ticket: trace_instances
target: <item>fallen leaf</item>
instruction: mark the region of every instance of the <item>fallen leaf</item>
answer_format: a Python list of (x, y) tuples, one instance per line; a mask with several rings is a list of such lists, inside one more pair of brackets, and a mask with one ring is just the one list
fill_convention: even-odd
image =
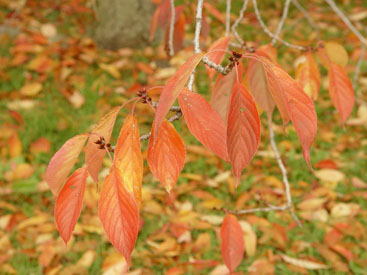
[(296, 266), (305, 268), (311, 270), (315, 270), (326, 269), (330, 268), (327, 265), (306, 260), (294, 258), (288, 256), (283, 254), (280, 254), (283, 260), (286, 262)]
[(75, 90), (72, 94), (71, 96), (67, 97), (67, 100), (71, 103), (74, 108), (79, 109), (85, 102), (85, 98), (79, 91)]
[(322, 169), (314, 172), (315, 176), (322, 181), (327, 182), (342, 182), (345, 178), (345, 174), (339, 171), (340, 170), (330, 169)]
[(35, 83), (29, 83), (23, 86), (20, 91), (20, 94), (24, 96), (30, 96), (28, 97), (36, 96), (42, 89), (42, 84), (38, 82), (33, 82)]

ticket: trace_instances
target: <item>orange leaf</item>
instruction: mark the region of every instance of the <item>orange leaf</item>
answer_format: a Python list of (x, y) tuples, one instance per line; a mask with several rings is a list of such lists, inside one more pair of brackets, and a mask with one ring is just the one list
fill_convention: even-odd
[(185, 84), (196, 67), (203, 57), (204, 53), (198, 53), (189, 58), (167, 82), (163, 89), (159, 100), (154, 122), (155, 124), (154, 134), (156, 135), (162, 123), (170, 108), (183, 88)]
[(178, 101), (186, 121), (188, 127), (190, 131), (200, 142), (214, 153), (225, 161), (229, 160), (227, 151), (226, 138), (226, 126), (224, 122), (217, 112), (216, 112), (202, 96), (196, 93), (191, 92), (185, 87), (178, 98)]
[(170, 1), (168, 0), (163, 0), (157, 9), (159, 9), (160, 10), (158, 18), (158, 24), (163, 28), (169, 23), (171, 16)]
[(165, 120), (164, 120), (156, 136), (155, 133), (155, 126), (154, 122), (151, 132), (152, 134), (149, 141), (147, 156), (147, 160), (150, 168), (155, 177), (159, 179), (163, 184), (168, 192), (169, 192), (176, 183), (180, 172), (184, 166), (186, 151), (182, 140), (171, 123)]
[[(185, 26), (186, 22), (184, 14), (182, 13), (178, 16), (176, 12), (176, 18), (178, 18), (176, 21), (174, 26), (173, 43), (174, 52), (176, 53), (182, 48), (184, 40), (185, 30)], [(166, 44), (168, 44), (169, 32), (169, 28), (167, 28), (166, 35)]]
[(139, 211), (133, 195), (129, 193), (117, 169), (113, 166), (111, 169), (110, 173), (106, 178), (102, 186), (99, 203), (98, 215), (110, 241), (113, 245), (125, 258), (128, 264), (130, 264), (130, 256), (135, 245), (139, 227)]
[[(233, 70), (226, 75), (219, 74), (213, 87), (211, 93), (211, 98), (210, 103), (226, 123), (227, 121), (227, 115), (232, 93), (233, 87), (235, 83), (237, 78), (235, 69), (231, 69)], [(238, 73), (239, 79), (242, 79), (243, 71), (241, 62), (238, 67)]]
[(225, 22), (224, 18), (221, 12), (214, 6), (208, 2), (204, 2), (203, 6), (208, 12), (209, 13), (218, 20), (222, 23), (224, 24)]
[(22, 153), (22, 145), (21, 141), (18, 136), (17, 133), (13, 133), (10, 137), (7, 142), (9, 147), (9, 151), (10, 157), (14, 158), (15, 157), (20, 156)]
[(223, 260), (226, 266), (227, 266), (231, 273), (235, 271), (236, 268), (240, 263), (243, 257), (244, 251), (245, 250), (244, 243), (244, 234), (238, 221), (236, 217), (231, 214), (227, 214), (222, 223), (221, 228), (220, 234), (222, 242), (221, 243), (221, 251)]
[(354, 93), (352, 85), (348, 76), (343, 67), (340, 65), (329, 62), (329, 74), (328, 72), (329, 80), (329, 93), (332, 100), (336, 108), (340, 114), (342, 119), (342, 123), (344, 124), (346, 120), (350, 115), (353, 109), (354, 103)]
[(260, 121), (256, 107), (256, 106), (251, 96), (246, 89), (241, 83), (237, 82), (233, 89), (228, 115), (227, 130), (227, 145), (229, 157), (233, 167), (233, 171), (236, 178), (236, 186), (238, 185), (240, 176), (242, 171), (249, 163), (255, 154), (258, 148), (260, 140)]
[[(212, 44), (208, 50), (208, 52), (207, 57), (212, 61), (217, 64), (220, 64), (222, 60), (225, 53), (226, 52), (220, 51), (214, 51), (217, 50), (226, 50), (229, 42), (231, 38), (228, 35), (227, 37), (223, 37), (219, 39)], [(216, 72), (216, 70), (205, 65), (208, 74), (210, 79), (211, 82)], [(210, 52), (213, 51), (215, 52)]]
[(86, 163), (88, 167), (88, 171), (95, 182), (98, 182), (98, 174), (102, 164), (102, 162), (106, 152), (98, 148), (98, 145), (94, 144), (102, 135), (107, 143), (111, 140), (110, 139), (117, 115), (121, 108), (120, 106), (119, 106), (112, 109), (111, 111), (101, 118), (97, 125), (93, 130), (88, 141), (86, 149), (85, 154)]
[(45, 178), (53, 194), (56, 196), (67, 178), (72, 168), (77, 160), (80, 153), (85, 142), (88, 137), (88, 134), (82, 134), (74, 137), (65, 142), (63, 146), (57, 151), (50, 161), (47, 169)]
[(277, 63), (273, 63), (272, 58), (265, 52), (261, 50), (257, 50), (256, 53), (258, 54), (258, 58), (262, 61), (261, 63), (263, 64), (267, 80), (267, 85), (268, 87), (273, 100), (277, 106), (282, 118), (283, 124), (284, 125), (286, 125), (290, 120), (286, 104), (282, 94), (281, 87), (278, 82), (278, 80), (273, 74), (269, 73), (270, 67), (271, 68)]
[(150, 43), (153, 40), (155, 32), (157, 28), (158, 23), (158, 19), (160, 12), (160, 11), (159, 7), (157, 7), (154, 12), (153, 16), (152, 16), (150, 24), (149, 39)]
[(74, 171), (72, 175), (70, 176), (61, 190), (57, 198), (55, 206), (55, 219), (59, 232), (66, 245), (69, 240), (79, 217), (81, 212), (83, 200), (86, 181), (88, 175), (86, 166)]
[(283, 105), (282, 108), (286, 107), (286, 111), (294, 126), (303, 148), (303, 155), (310, 169), (312, 170), (310, 159), (310, 148), (316, 134), (317, 128), (317, 118), (313, 100), (305, 93), (300, 85), (286, 72), (277, 64), (271, 62), (266, 59), (262, 59), (269, 65), (271, 72), (266, 72), (271, 93), (279, 109), (279, 105)]
[(143, 174), (143, 159), (141, 151), (140, 138), (139, 131), (137, 121), (134, 115), (128, 115), (125, 120), (124, 124), (120, 131), (119, 137), (116, 146), (114, 156), (114, 163), (117, 169), (120, 173), (122, 179), (130, 193), (133, 193), (137, 202), (139, 203), (141, 199), (141, 190)]
[(307, 52), (305, 56), (305, 62), (300, 64), (297, 68), (295, 77), (298, 82), (299, 82), (306, 94), (312, 98), (314, 100), (316, 100), (318, 96), (320, 88), (320, 74), (319, 70), (318, 65), (312, 53), (311, 52)]
[(275, 48), (271, 44), (268, 44), (261, 46), (257, 49), (256, 53), (258, 53), (266, 55), (272, 62), (276, 62), (277, 60), (277, 53)]
[(268, 116), (271, 116), (274, 109), (275, 105), (274, 101), (271, 95), (266, 77), (265, 71), (261, 62), (254, 60), (250, 60), (248, 67), (248, 80), (251, 94), (252, 94), (256, 101), (261, 107), (265, 111), (267, 112)]

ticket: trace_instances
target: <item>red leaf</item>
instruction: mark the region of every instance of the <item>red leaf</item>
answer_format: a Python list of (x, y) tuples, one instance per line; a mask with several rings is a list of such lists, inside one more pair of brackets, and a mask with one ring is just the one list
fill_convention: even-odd
[(155, 126), (154, 122), (151, 132), (152, 133), (149, 142), (147, 156), (147, 160), (150, 168), (155, 177), (159, 179), (163, 184), (168, 192), (171, 190), (176, 183), (180, 172), (184, 166), (184, 164), (186, 153), (183, 142), (172, 124), (165, 120), (164, 120), (156, 136), (155, 133)]
[(221, 243), (221, 251), (223, 260), (226, 266), (227, 266), (231, 273), (235, 271), (236, 267), (239, 265), (242, 260), (245, 248), (244, 245), (244, 234), (238, 221), (236, 217), (231, 214), (227, 214), (222, 223), (221, 228), (220, 234), (222, 242)]
[(204, 2), (203, 6), (208, 12), (209, 13), (218, 20), (222, 23), (224, 24), (225, 23), (224, 18), (221, 12), (214, 6), (208, 2)]
[[(317, 118), (313, 100), (305, 93), (300, 85), (286, 72), (278, 65), (264, 59), (273, 73), (267, 72), (267, 76), (270, 90), (276, 103), (279, 109), (278, 103), (282, 104), (286, 109), (287, 114), (292, 121), (303, 148), (303, 155), (310, 169), (312, 170), (310, 159), (310, 148), (316, 134), (317, 128)], [(275, 100), (275, 95), (278, 99)]]
[(214, 153), (225, 161), (229, 160), (227, 151), (226, 136), (226, 125), (219, 115), (201, 95), (192, 92), (185, 88), (178, 97), (178, 101), (186, 121), (188, 127), (190, 131), (200, 142)]
[(157, 7), (154, 12), (153, 16), (152, 16), (150, 24), (149, 39), (150, 43), (153, 40), (155, 32), (157, 28), (158, 23), (158, 19), (160, 12), (160, 11), (159, 7)]
[[(233, 87), (235, 83), (237, 78), (235, 69), (231, 69), (233, 70), (226, 75), (219, 74), (213, 87), (211, 93), (211, 98), (210, 103), (212, 106), (218, 113), (226, 123), (227, 121), (227, 115), (232, 93)], [(243, 71), (241, 62), (238, 67), (238, 73), (239, 79), (242, 79)]]
[[(219, 39), (212, 44), (208, 50), (208, 52), (207, 56), (209, 59), (217, 64), (220, 64), (222, 60), (225, 53), (224, 51), (215, 51), (217, 50), (226, 50), (231, 37), (227, 36), (228, 37), (223, 37)], [(216, 72), (216, 70), (205, 65), (208, 74), (210, 79), (211, 82)], [(212, 52), (210, 51), (214, 51), (215, 52)]]
[(103, 184), (100, 195), (99, 204), (99, 217), (109, 239), (113, 245), (125, 258), (128, 264), (130, 264), (130, 256), (135, 245), (139, 227), (139, 213), (137, 205), (133, 196), (128, 191), (119, 173), (114, 166), (112, 167), (110, 173), (106, 178)]
[(352, 85), (347, 74), (342, 66), (331, 62), (329, 62), (329, 74), (328, 72), (329, 80), (329, 93), (332, 100), (336, 109), (337, 109), (340, 114), (342, 119), (342, 123), (344, 124), (346, 120), (350, 115), (353, 109), (354, 103), (354, 93)]
[(275, 107), (275, 104), (270, 92), (264, 68), (261, 62), (254, 60), (250, 60), (248, 67), (248, 80), (251, 94), (252, 94), (256, 101), (261, 107), (266, 113), (267, 111), (268, 116), (271, 116), (273, 111)]
[(307, 95), (308, 95), (314, 100), (316, 100), (318, 96), (320, 88), (320, 73), (318, 67), (318, 65), (312, 53), (313, 52), (307, 52), (305, 56), (305, 62), (300, 64), (297, 68), (296, 73), (296, 79), (300, 84)]
[(183, 88), (185, 84), (196, 67), (203, 57), (204, 53), (198, 53), (189, 58), (167, 82), (163, 89), (159, 100), (154, 122), (155, 124), (154, 134), (157, 135), (158, 130), (162, 123), (170, 108)]
[(72, 168), (76, 162), (80, 153), (85, 142), (88, 137), (88, 134), (82, 134), (74, 137), (66, 141), (62, 147), (57, 151), (50, 161), (47, 169), (45, 178), (53, 194), (57, 195), (68, 176)]
[(119, 137), (116, 146), (114, 156), (114, 163), (116, 168), (120, 173), (122, 179), (130, 193), (133, 193), (138, 204), (141, 199), (141, 190), (143, 174), (143, 157), (141, 151), (140, 138), (139, 130), (136, 118), (132, 115), (128, 115), (125, 120), (124, 124), (120, 131)]
[(79, 217), (81, 212), (83, 200), (86, 181), (88, 175), (86, 166), (78, 169), (73, 172), (73, 173), (68, 179), (59, 194), (56, 201), (55, 208), (55, 218), (58, 230), (66, 245), (69, 240)]
[(106, 151), (98, 148), (98, 145), (94, 143), (99, 139), (100, 136), (103, 136), (106, 142), (109, 143), (115, 121), (118, 114), (121, 108), (119, 105), (118, 107), (114, 107), (111, 111), (101, 118), (97, 125), (93, 130), (88, 141), (85, 153), (86, 163), (88, 167), (88, 171), (95, 182), (98, 182), (98, 174), (102, 164), (103, 159), (105, 155)]
[(236, 186), (238, 185), (240, 176), (242, 171), (249, 163), (255, 154), (258, 148), (260, 140), (260, 121), (256, 106), (251, 96), (246, 89), (241, 83), (237, 82), (233, 89), (228, 115), (227, 130), (227, 145), (229, 157), (233, 167), (233, 171), (236, 178)]
[[(173, 40), (173, 44), (174, 52), (176, 53), (182, 48), (184, 40), (185, 28), (185, 24), (186, 22), (184, 14), (181, 11), (179, 15), (176, 12), (176, 18), (174, 27)], [(168, 45), (169, 35), (169, 27), (167, 27), (165, 37), (165, 41), (166, 45)]]
[(163, 28), (167, 25), (170, 20), (171, 16), (170, 1), (168, 0), (163, 0), (157, 9), (159, 9), (158, 24)]

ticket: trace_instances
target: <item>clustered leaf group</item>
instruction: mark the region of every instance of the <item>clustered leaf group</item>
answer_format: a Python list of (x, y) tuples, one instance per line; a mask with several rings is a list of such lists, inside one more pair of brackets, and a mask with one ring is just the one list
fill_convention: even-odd
[[(320, 88), (320, 75), (316, 60), (311, 51), (305, 53), (304, 60), (297, 68), (296, 81), (276, 62), (276, 50), (270, 45), (262, 46), (254, 53), (237, 54), (233, 53), (229, 60), (233, 68), (225, 75), (219, 74), (212, 86), (210, 103), (203, 97), (185, 87), (191, 74), (204, 57), (208, 58), (217, 63), (221, 63), (230, 38), (224, 37), (215, 42), (207, 54), (198, 52), (186, 61), (168, 81), (162, 90), (156, 110), (147, 152), (147, 162), (152, 173), (163, 185), (169, 193), (174, 187), (184, 165), (186, 153), (184, 143), (172, 123), (164, 119), (172, 106), (177, 99), (189, 130), (199, 141), (216, 155), (231, 165), (238, 185), (241, 174), (256, 153), (260, 142), (260, 121), (258, 109), (264, 110), (271, 119), (276, 105), (283, 120), (283, 127), (291, 120), (302, 145), (304, 158), (311, 170), (310, 148), (317, 132), (317, 119), (314, 103)], [(99, 203), (99, 217), (110, 241), (129, 263), (139, 230), (139, 209), (143, 176), (143, 156), (141, 149), (139, 127), (133, 112), (127, 116), (120, 132), (112, 157), (109, 143), (117, 115), (123, 106), (117, 106), (102, 118), (90, 134), (80, 134), (68, 140), (56, 153), (50, 161), (46, 174), (46, 179), (53, 194), (57, 196), (55, 208), (55, 218), (58, 229), (65, 243), (69, 241), (71, 234), (80, 215), (86, 182), (89, 174), (97, 184), (99, 172), (106, 152), (111, 156), (112, 166), (102, 185)], [(326, 47), (318, 46), (317, 53), (321, 62), (329, 71), (330, 95), (344, 123), (352, 111), (354, 100), (353, 90), (349, 79), (342, 65), (335, 62), (335, 56), (331, 56)], [(235, 216), (228, 214), (223, 221), (221, 231), (223, 260), (232, 272), (241, 261), (244, 249), (243, 233)], [(69, 176), (87, 139), (87, 145), (85, 151), (85, 166), (76, 170)], [(139, 92), (135, 102), (142, 101), (151, 105), (151, 100), (145, 89)], [(216, 73), (214, 69), (206, 67), (209, 78), (213, 82)]]

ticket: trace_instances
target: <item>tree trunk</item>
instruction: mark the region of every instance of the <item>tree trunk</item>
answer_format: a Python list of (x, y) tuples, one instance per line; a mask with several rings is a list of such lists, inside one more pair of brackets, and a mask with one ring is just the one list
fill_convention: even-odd
[(124, 47), (145, 47), (149, 42), (149, 35), (150, 21), (154, 8), (151, 0), (98, 0), (96, 4), (96, 10), (97, 24), (94, 33), (94, 38), (98, 45), (102, 48), (114, 50)]

